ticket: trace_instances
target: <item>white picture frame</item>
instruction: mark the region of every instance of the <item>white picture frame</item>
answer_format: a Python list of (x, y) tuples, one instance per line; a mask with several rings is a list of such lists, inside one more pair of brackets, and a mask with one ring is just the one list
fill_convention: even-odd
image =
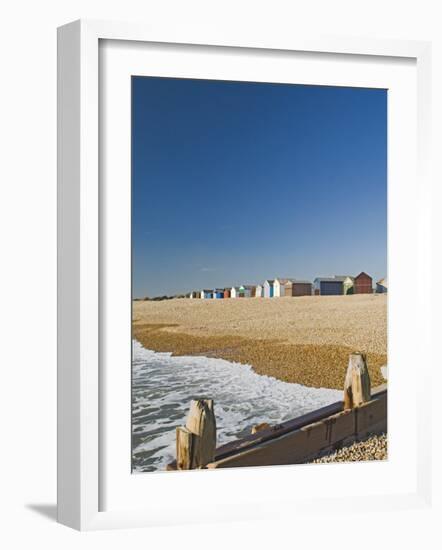
[[(220, 511), (221, 506), (208, 509), (202, 502), (198, 511), (192, 506), (188, 514), (184, 505), (168, 510), (166, 506), (129, 507), (126, 502), (105, 511), (101, 499), (103, 436), (100, 416), (106, 410), (102, 406), (100, 335), (103, 320), (100, 313), (102, 266), (100, 211), (102, 207), (100, 184), (100, 108), (99, 77), (100, 41), (125, 41), (129, 43), (157, 43), (215, 48), (228, 48), (232, 55), (237, 51), (247, 55), (247, 51), (280, 53), (303, 52), (341, 56), (363, 56), (412, 59), (416, 63), (417, 85), (417, 107), (416, 154), (420, 188), (416, 223), (420, 230), (411, 253), (419, 266), (418, 275), (431, 281), (430, 260), (425, 244), (429, 229), (427, 213), (430, 209), (432, 188), (427, 169), (428, 164), (430, 105), (429, 100), (431, 47), (430, 43), (343, 37), (326, 37), (314, 38), (298, 36), (268, 43), (263, 39), (224, 35), (211, 38), (193, 31), (189, 37), (185, 31), (171, 31), (169, 35), (135, 24), (93, 21), (78, 21), (59, 28), (58, 37), (58, 183), (59, 187), (58, 252), (58, 521), (81, 530), (194, 522), (258, 518), (270, 515), (265, 506), (266, 495), (254, 499), (252, 491), (247, 507), (241, 505)], [(413, 412), (417, 430), (416, 459), (413, 465), (416, 483), (413, 490), (357, 495), (352, 499), (363, 509), (426, 506), (430, 499), (431, 471), (428, 464), (430, 436), (424, 417), (426, 408), (417, 406)], [(300, 500), (278, 491), (268, 496), (270, 503), (279, 498), (288, 506), (290, 516), (295, 509), (300, 513), (314, 513), (345, 497), (337, 492), (314, 490), (315, 498)], [(429, 310), (428, 297), (422, 294), (414, 301), (415, 312), (422, 331), (429, 327), (424, 313)], [(192, 485), (203, 487), (201, 472), (179, 473), (183, 480), (180, 492)], [(422, 376), (415, 384), (417, 403), (429, 400), (425, 393), (426, 377)], [(235, 470), (226, 473), (238, 482), (240, 476), (246, 476), (253, 485), (253, 473)], [(153, 503), (161, 485), (166, 483), (164, 475), (148, 495)], [(336, 473), (327, 466), (318, 475), (318, 480)], [(271, 484), (274, 472), (265, 468), (266, 483)], [(177, 484), (178, 476), (171, 474), (167, 485)], [(393, 293), (393, 300), (400, 301), (400, 294)], [(208, 473), (213, 481), (218, 472)], [(227, 505), (226, 495), (219, 501)]]

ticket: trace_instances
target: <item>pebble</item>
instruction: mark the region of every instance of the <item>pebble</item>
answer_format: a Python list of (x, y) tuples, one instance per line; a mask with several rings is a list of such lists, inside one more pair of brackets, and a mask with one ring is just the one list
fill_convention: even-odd
[(330, 453), (325, 454), (313, 460), (312, 463), (324, 463), (345, 462), (360, 461), (381, 460), (385, 460), (388, 458), (387, 449), (387, 434), (382, 434), (380, 435), (372, 435), (363, 441), (357, 442)]

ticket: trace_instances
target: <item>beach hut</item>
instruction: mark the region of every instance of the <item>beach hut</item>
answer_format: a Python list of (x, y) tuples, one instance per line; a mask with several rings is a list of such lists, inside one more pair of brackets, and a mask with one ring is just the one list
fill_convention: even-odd
[(213, 290), (203, 289), (201, 292), (201, 299), (212, 299), (213, 297)]
[(388, 291), (388, 282), (387, 278), (381, 278), (376, 284), (376, 292), (379, 293), (387, 293)]
[(330, 278), (324, 277), (320, 277), (315, 279), (313, 283), (315, 295), (343, 295), (343, 280), (334, 277)]
[(244, 285), (242, 285), (238, 287), (238, 291), (237, 296), (239, 298), (244, 298), (246, 295), (246, 289)]
[(238, 298), (240, 293), (240, 287), (233, 287), (231, 288), (230, 297), (233, 298)]
[(274, 280), (266, 280), (264, 283), (264, 297), (267, 298), (272, 298), (274, 294)]
[(288, 282), (285, 286), (285, 296), (297, 297), (298, 296), (312, 296), (312, 284), (310, 281), (302, 280), (293, 280), (292, 282)]
[(231, 292), (231, 298), (238, 298), (251, 297), (253, 294), (255, 287), (252, 285), (243, 285), (236, 287), (232, 287)]
[(231, 293), (231, 289), (229, 288), (225, 288), (224, 291), (224, 298), (230, 298)]
[(343, 282), (343, 294), (345, 295), (349, 295), (354, 294), (354, 277), (350, 276), (346, 276)]
[(263, 285), (259, 285), (261, 284), (257, 285), (255, 289), (255, 293), (254, 296), (258, 298), (264, 297), (263, 296)]
[(354, 278), (354, 294), (372, 294), (373, 290), (372, 281), (372, 277), (365, 273), (366, 272), (362, 272)]
[(244, 297), (249, 298), (254, 296), (255, 294), (256, 286), (254, 285), (244, 285), (241, 287), (243, 292)]
[(220, 289), (218, 288), (213, 290), (213, 299), (223, 299), (224, 297), (224, 289)]
[(286, 285), (291, 285), (295, 279), (289, 278), (276, 278), (274, 281), (274, 289), (273, 296), (276, 297), (284, 297), (286, 294)]
[(198, 291), (192, 291), (189, 296), (191, 300), (192, 299), (199, 299), (201, 297), (201, 293)]
[(337, 280), (342, 281), (343, 285), (343, 294), (345, 295), (354, 294), (354, 277), (347, 275), (336, 275), (333, 277)]

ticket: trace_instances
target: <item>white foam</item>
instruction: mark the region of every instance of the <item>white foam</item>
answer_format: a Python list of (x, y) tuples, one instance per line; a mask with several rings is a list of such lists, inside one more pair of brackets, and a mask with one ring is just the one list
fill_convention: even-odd
[(133, 466), (135, 472), (152, 471), (164, 468), (166, 464), (175, 458), (175, 427), (184, 424), (191, 399), (205, 397), (214, 399), (217, 425), (217, 445), (248, 435), (252, 426), (262, 422), (273, 424), (291, 419), (341, 399), (342, 391), (320, 388), (312, 388), (297, 384), (282, 382), (272, 377), (259, 375), (249, 366), (220, 359), (197, 356), (186, 356), (174, 357), (169, 353), (159, 353), (143, 348), (139, 342), (133, 340)]

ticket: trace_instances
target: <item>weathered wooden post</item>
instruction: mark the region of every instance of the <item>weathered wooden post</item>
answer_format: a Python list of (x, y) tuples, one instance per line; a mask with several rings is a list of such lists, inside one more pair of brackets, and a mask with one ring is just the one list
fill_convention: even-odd
[(194, 435), (185, 427), (176, 427), (176, 447), (177, 469), (182, 470), (188, 470), (192, 468), (192, 460), (194, 444)]
[(191, 402), (190, 410), (187, 419), (185, 427), (178, 427), (176, 431), (176, 437), (177, 469), (183, 470), (190, 469), (203, 468), (209, 463), (214, 461), (216, 444), (216, 423), (213, 400), (209, 399), (198, 399)]
[(371, 397), (371, 383), (366, 361), (366, 357), (365, 354), (357, 352), (350, 355), (349, 362), (344, 384), (344, 409), (351, 409), (359, 406), (366, 402), (370, 401)]

